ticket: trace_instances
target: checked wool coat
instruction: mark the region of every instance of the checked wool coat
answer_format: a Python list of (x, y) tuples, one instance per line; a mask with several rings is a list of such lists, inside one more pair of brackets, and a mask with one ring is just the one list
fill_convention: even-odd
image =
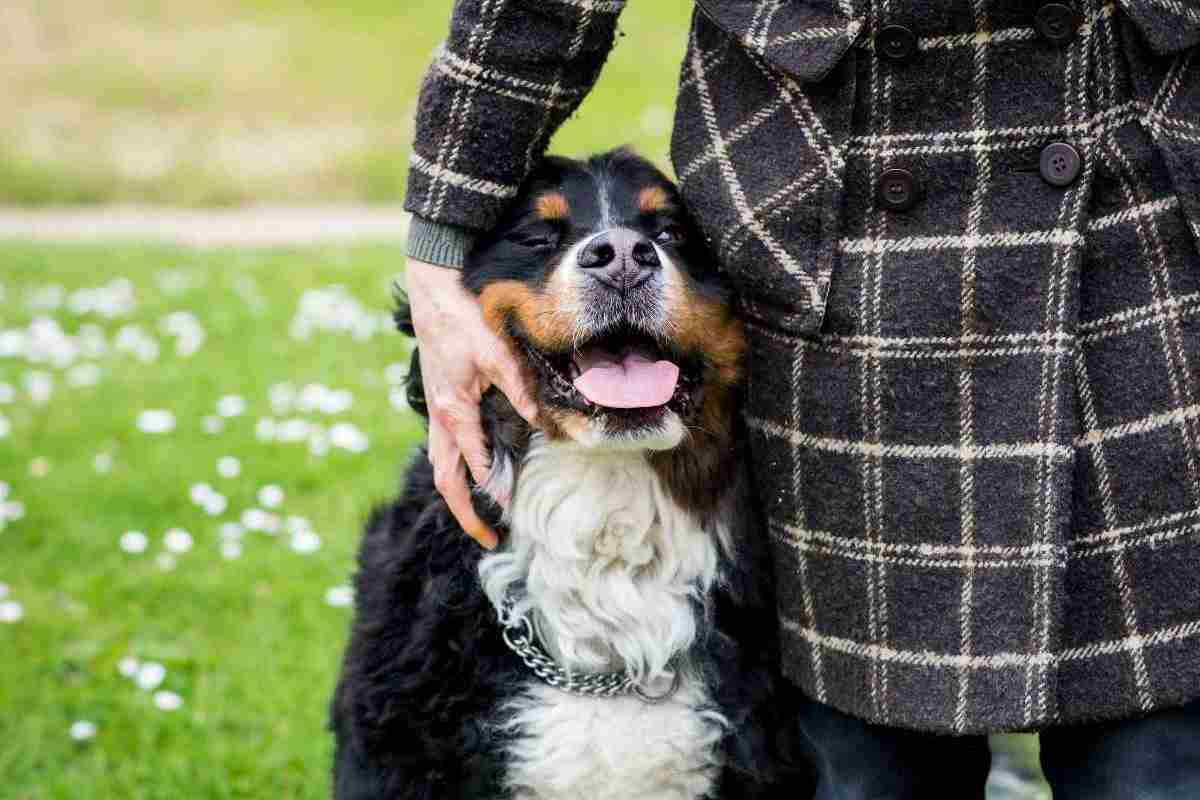
[[(774, 541), (786, 672), (817, 700), (877, 723), (955, 733), (979, 733), (1133, 716), (1200, 697), (1200, 24), (1197, 0), (698, 0), (680, 82), (672, 158), (684, 196), (738, 290), (751, 344), (746, 414), (761, 495)], [(407, 205), (422, 221), (476, 230), (492, 225), (558, 126), (590, 88), (611, 45), (621, 3), (614, 0), (458, 0), (447, 44), (439, 52), (423, 87)]]

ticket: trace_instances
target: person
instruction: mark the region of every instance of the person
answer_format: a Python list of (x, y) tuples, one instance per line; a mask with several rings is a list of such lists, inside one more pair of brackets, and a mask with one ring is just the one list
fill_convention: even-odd
[[(671, 155), (683, 196), (737, 290), (750, 345), (745, 419), (775, 558), (784, 672), (812, 699), (794, 717), (820, 771), (820, 798), (981, 797), (989, 762), (985, 733), (1041, 731), (1043, 766), (1057, 798), (1200, 798), (1200, 377), (1200, 5), (1194, 0), (697, 0), (679, 88)], [(612, 45), (620, 0), (457, 0), (450, 30), (422, 86), (406, 206), (413, 214), (407, 275), (431, 412), (430, 448), (438, 486), (465, 529), (490, 548), (497, 540), (471, 510), (465, 474), (485, 480), (489, 463), (476, 412), (481, 391), (496, 385), (529, 420), (537, 414), (512, 355), (485, 327), (455, 273), (475, 234), (495, 222), (558, 126), (584, 99)]]

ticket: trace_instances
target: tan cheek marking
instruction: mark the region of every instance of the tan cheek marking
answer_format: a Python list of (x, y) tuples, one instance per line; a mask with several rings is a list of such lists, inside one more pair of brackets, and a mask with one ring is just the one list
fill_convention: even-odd
[(549, 192), (538, 197), (535, 207), (539, 217), (544, 220), (566, 220), (569, 216), (570, 210), (568, 202), (562, 194), (557, 192)]
[(681, 274), (673, 270), (668, 276), (665, 289), (668, 319), (672, 335), (684, 349), (706, 354), (711, 374), (704, 379), (726, 386), (732, 386), (741, 380), (743, 372), (742, 363), (746, 348), (743, 325), (726, 305), (703, 296), (692, 290)]
[(648, 186), (639, 191), (638, 198), (638, 207), (641, 212), (646, 213), (654, 213), (662, 210), (669, 205), (669, 197), (666, 191), (662, 187), (656, 186)]
[(562, 350), (570, 344), (577, 323), (570, 310), (576, 304), (564, 302), (559, 291), (541, 293), (532, 291), (526, 284), (513, 280), (489, 284), (481, 293), (479, 298), (485, 321), (493, 331), (502, 336), (506, 335), (506, 324), (510, 318), (515, 319), (533, 344), (540, 349), (551, 350)]

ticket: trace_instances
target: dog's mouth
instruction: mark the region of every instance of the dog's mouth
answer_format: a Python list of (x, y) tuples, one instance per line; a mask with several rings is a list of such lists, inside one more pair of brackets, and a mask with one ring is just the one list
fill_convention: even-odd
[(539, 380), (542, 401), (590, 415), (606, 417), (606, 422), (628, 428), (645, 426), (660, 420), (670, 410), (686, 418), (691, 411), (700, 383), (700, 371), (695, 359), (672, 350), (669, 345), (644, 332), (623, 327), (584, 342), (565, 352), (549, 352), (536, 346), (526, 337), (516, 336)]

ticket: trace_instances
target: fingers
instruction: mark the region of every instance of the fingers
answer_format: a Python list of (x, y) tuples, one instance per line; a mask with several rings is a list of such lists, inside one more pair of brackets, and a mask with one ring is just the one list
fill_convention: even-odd
[(498, 387), (518, 413), (530, 424), (534, 424), (538, 413), (538, 409), (528, 390), (518, 362), (508, 347), (502, 342), (498, 342), (494, 354), (481, 368), (494, 385)]
[(498, 537), (482, 520), (473, 508), (470, 490), (467, 484), (465, 464), (454, 438), (438, 419), (434, 418), (430, 422), (429, 453), (434, 469), (434, 483), (449, 509), (465, 532), (486, 549), (493, 550), (498, 544)]
[(482, 430), (478, 425), (471, 427), (464, 424), (455, 430), (457, 448), (477, 487), (484, 487), (491, 476), (489, 451), (485, 442)]
[(481, 486), (486, 483), (490, 475), (490, 456), (483, 432), (478, 399), (474, 402), (458, 405), (444, 412), (441, 421), (451, 435), (476, 484)]

